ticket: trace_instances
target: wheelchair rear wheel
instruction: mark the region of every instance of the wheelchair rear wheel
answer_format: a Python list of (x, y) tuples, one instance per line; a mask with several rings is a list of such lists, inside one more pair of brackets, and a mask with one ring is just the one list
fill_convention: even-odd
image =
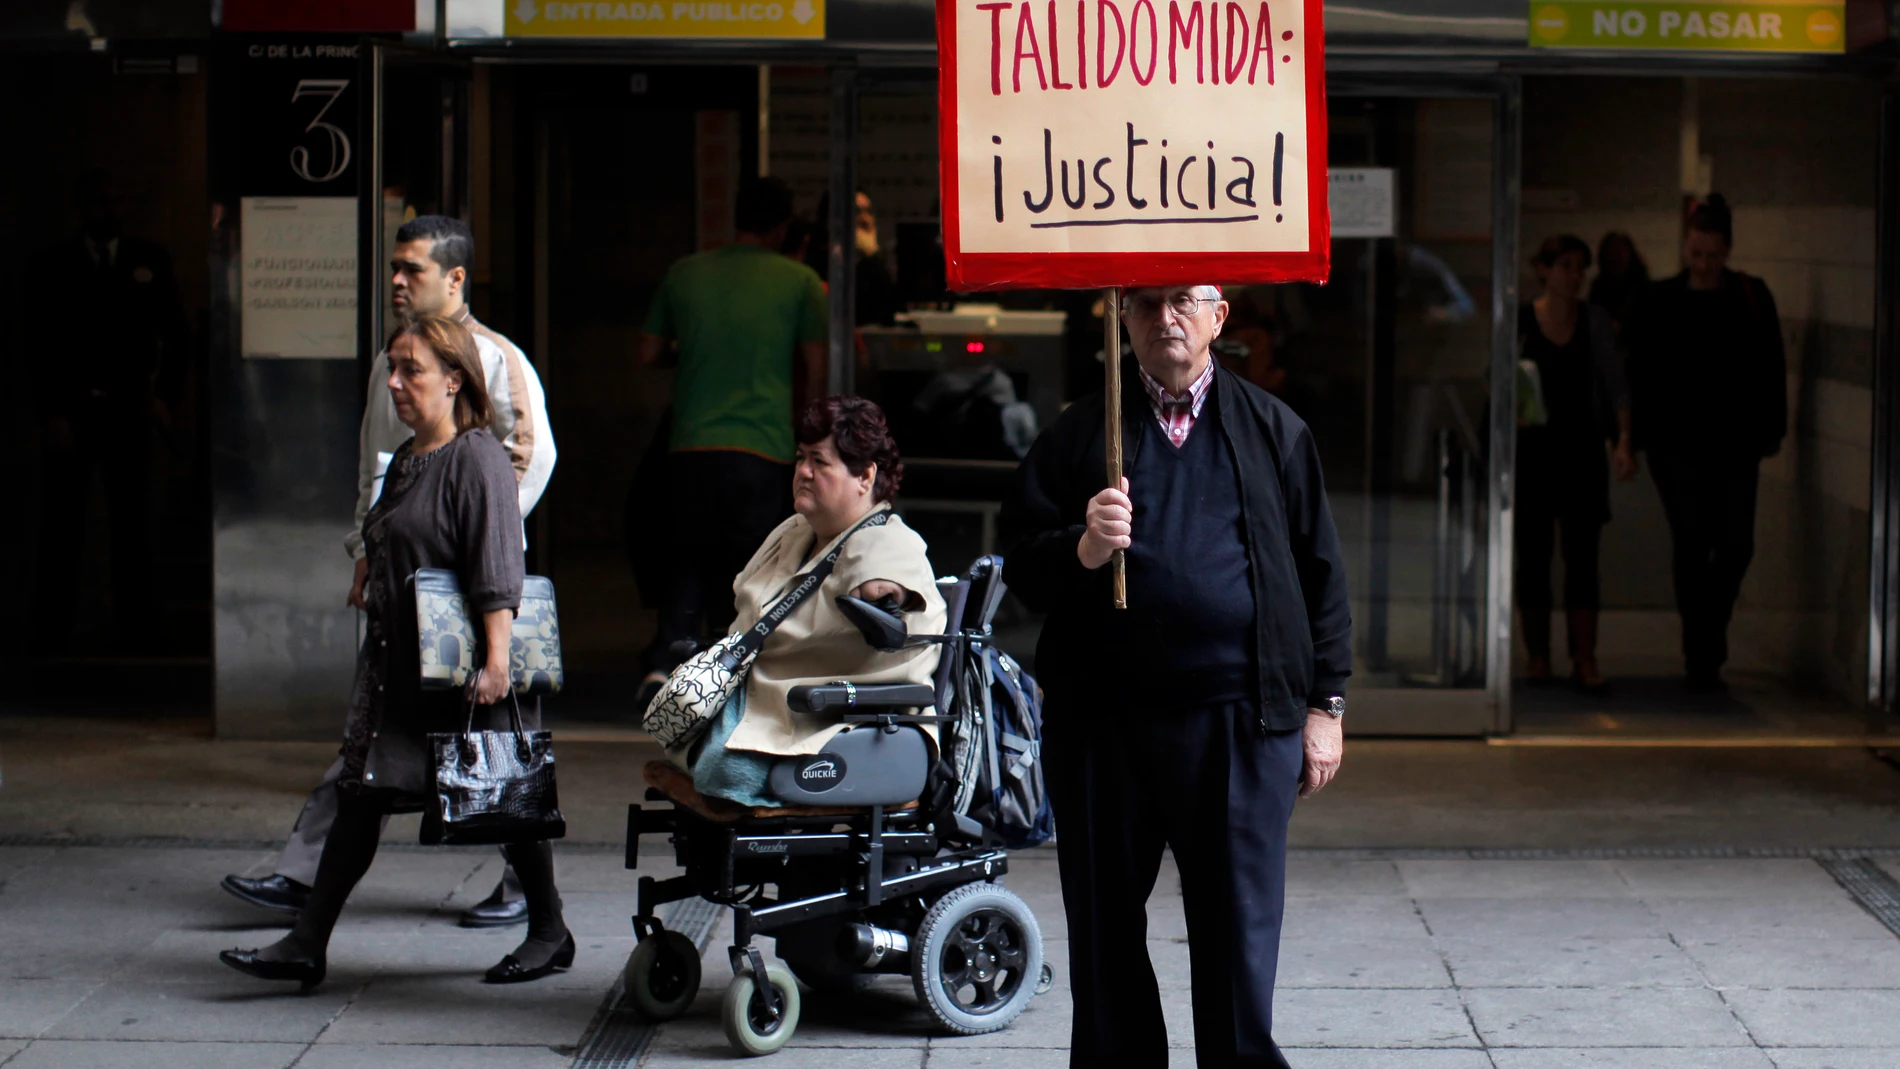
[(767, 964), (765, 981), (775, 996), (776, 1010), (768, 1003), (765, 991), (749, 972), (736, 976), (725, 993), (721, 1013), (724, 1032), (731, 1046), (741, 1053), (750, 1056), (761, 1056), (775, 1053), (789, 1041), (796, 1029), (801, 1009), (798, 985), (791, 972), (778, 962)]
[(685, 1013), (695, 999), (701, 985), (701, 964), (699, 951), (692, 941), (680, 932), (663, 929), (638, 943), (625, 968), (623, 976), (625, 993), (638, 1013), (647, 1021), (660, 1022), (674, 1019)]
[(998, 1031), (1012, 1022), (1034, 997), (1043, 969), (1043, 945), (1039, 926), (1029, 906), (1008, 889), (989, 883), (972, 883), (950, 891), (928, 910), (913, 943), (912, 978), (919, 999), (945, 1028), (957, 1034), (972, 1035)]

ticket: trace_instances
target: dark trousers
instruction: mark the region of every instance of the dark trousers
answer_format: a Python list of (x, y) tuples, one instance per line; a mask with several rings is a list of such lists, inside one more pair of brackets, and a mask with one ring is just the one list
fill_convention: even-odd
[(1690, 675), (1714, 674), (1728, 657), (1726, 633), (1742, 583), (1752, 559), (1760, 459), (1753, 457), (1702, 457), (1670, 452), (1651, 452), (1649, 464), (1672, 530), (1675, 594), (1682, 622), (1683, 654)]
[(1515, 524), (1515, 551), (1517, 558), (1517, 600), (1522, 616), (1528, 653), (1548, 659), (1550, 648), (1550, 615), (1552, 608), (1552, 551), (1560, 546), (1564, 563), (1564, 607), (1572, 611), (1596, 611), (1600, 606), (1599, 551), (1602, 523), (1594, 517), (1563, 516), (1546, 500), (1525, 495), (1521, 500)]
[(1263, 734), (1251, 706), (1242, 704), (1185, 710), (1107, 709), (1094, 705), (1052, 705), (1045, 722), (1045, 772), (1058, 828), (1057, 845), (1070, 942), (1073, 1009), (1071, 1066), (1082, 1069), (1108, 1065), (1162, 1069), (1168, 1065), (1168, 1043), (1157, 981), (1146, 948), (1146, 903), (1158, 876), (1164, 846), (1172, 849), (1181, 878), (1189, 939), (1197, 1064), (1205, 1069), (1245, 1067), (1287, 1068), (1271, 1036), (1272, 1008), (1284, 899), (1286, 837), (1304, 757), (1300, 731)]
[[(345, 772), (345, 758), (338, 756), (306, 800), (273, 871), (306, 886), (314, 885), (324, 847), (337, 817), (339, 795), (337, 784)], [(510, 870), (505, 867), (500, 888), (502, 901), (514, 901), (521, 897), (521, 886)]]
[(70, 419), (72, 442), (44, 444), (39, 559), (35, 568), (34, 609), (37, 640), (49, 654), (64, 652), (71, 638), (79, 574), (83, 564), (88, 506), (94, 473), (101, 475), (107, 512), (110, 591), (119, 643), (123, 646), (148, 646), (156, 610), (147, 505), (152, 457), (152, 429), (144, 398), (127, 401), (100, 400), (85, 405)]
[(702, 640), (722, 636), (734, 617), (732, 582), (775, 527), (791, 514), (791, 466), (749, 453), (733, 451), (692, 451), (671, 453), (667, 463), (667, 500), (654, 502), (646, 522), (667, 524), (672, 533), (662, 587), (660, 627), (653, 647), (659, 651), (684, 637)]
[(1564, 563), (1564, 606), (1568, 609), (1597, 610), (1600, 602), (1599, 551), (1602, 523), (1596, 520), (1564, 519), (1547, 510), (1522, 509), (1515, 524), (1516, 551), (1519, 556), (1518, 603), (1527, 612), (1535, 610), (1548, 614), (1552, 607), (1552, 588), (1551, 579), (1553, 550), (1560, 546)]

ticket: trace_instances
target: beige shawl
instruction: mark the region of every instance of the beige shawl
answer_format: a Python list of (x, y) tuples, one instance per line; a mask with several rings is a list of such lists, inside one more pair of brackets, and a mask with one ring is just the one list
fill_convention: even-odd
[[(788, 693), (793, 686), (847, 680), (857, 683), (930, 683), (939, 662), (939, 646), (931, 645), (888, 654), (871, 648), (838, 608), (835, 599), (876, 578), (893, 582), (921, 597), (925, 607), (904, 617), (912, 634), (942, 634), (946, 623), (946, 606), (935, 585), (924, 540), (896, 516), (883, 526), (866, 528), (849, 537), (830, 577), (768, 637), (748, 676), (745, 715), (727, 743), (729, 748), (787, 755), (815, 753), (843, 727), (832, 716), (795, 713), (788, 708)], [(816, 535), (805, 518), (794, 514), (769, 536), (734, 583), (737, 617), (729, 633), (753, 625), (793, 580), (824, 554), (810, 552)]]

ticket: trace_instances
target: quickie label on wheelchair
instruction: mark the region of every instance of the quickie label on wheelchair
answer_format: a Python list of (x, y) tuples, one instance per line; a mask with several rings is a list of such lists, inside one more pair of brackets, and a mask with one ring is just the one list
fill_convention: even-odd
[(844, 777), (846, 766), (844, 759), (834, 753), (821, 752), (802, 765), (796, 774), (800, 788), (813, 793), (822, 793), (835, 787)]

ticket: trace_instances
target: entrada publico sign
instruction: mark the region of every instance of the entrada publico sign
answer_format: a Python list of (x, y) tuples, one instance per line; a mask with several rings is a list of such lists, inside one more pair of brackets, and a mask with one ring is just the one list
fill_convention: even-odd
[(594, 37), (637, 38), (821, 39), (825, 37), (825, 0), (731, 0), (727, 2), (696, 0), (599, 0), (505, 0), (505, 34), (510, 37), (582, 38)]
[(1325, 279), (1329, 262), (1324, 57), (1320, 0), (938, 0), (941, 172), (948, 287), (957, 291), (1010, 287), (1069, 288), (1171, 284), (1185, 279), (1248, 283)]
[(1845, 0), (1703, 0), (1626, 0), (1620, 3), (1591, 0), (1530, 0), (1530, 43), (1536, 47), (1562, 49), (1667, 50), (1839, 53), (1845, 51)]

